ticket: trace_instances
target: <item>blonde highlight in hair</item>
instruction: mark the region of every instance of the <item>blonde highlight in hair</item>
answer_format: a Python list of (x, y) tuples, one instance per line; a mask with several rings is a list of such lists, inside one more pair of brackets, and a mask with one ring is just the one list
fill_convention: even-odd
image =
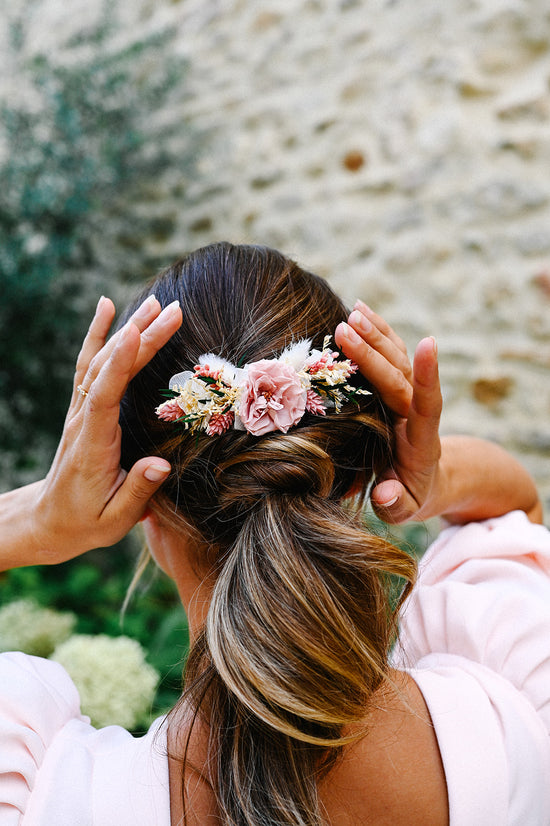
[(307, 414), (296, 428), (259, 437), (233, 430), (216, 437), (176, 434), (154, 418), (155, 392), (170, 375), (193, 366), (201, 352), (214, 352), (235, 363), (273, 357), (294, 340), (310, 337), (317, 348), (347, 313), (327, 284), (270, 249), (219, 244), (198, 251), (157, 278), (154, 292), (164, 304), (179, 297), (185, 318), (181, 330), (130, 386), (122, 408), (123, 451), (127, 465), (150, 452), (167, 457), (173, 472), (151, 506), (170, 527), (194, 533), (202, 550), (199, 563), (215, 580), (206, 622), (193, 644), (186, 667), (183, 701), (209, 729), (208, 779), (216, 796), (221, 823), (231, 826), (320, 826), (325, 823), (317, 793), (318, 779), (332, 767), (345, 746), (362, 735), (370, 701), (388, 674), (388, 652), (395, 630), (395, 613), (388, 602), (387, 575), (397, 575), (411, 586), (416, 570), (411, 558), (361, 525), (359, 504), (355, 512), (343, 500), (358, 488), (364, 496), (371, 478), (391, 461), (392, 435), (385, 409), (375, 392), (324, 417)]

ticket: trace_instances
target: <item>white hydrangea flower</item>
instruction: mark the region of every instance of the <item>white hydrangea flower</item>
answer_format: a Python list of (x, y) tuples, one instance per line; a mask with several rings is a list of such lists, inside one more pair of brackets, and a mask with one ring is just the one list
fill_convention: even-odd
[(18, 650), (36, 656), (48, 657), (58, 645), (70, 637), (76, 622), (76, 615), (70, 612), (60, 612), (53, 609), (42, 607), (32, 600), (28, 599), (21, 599), (7, 604), (0, 609), (0, 651)]
[(70, 675), (80, 694), (82, 712), (90, 717), (93, 726), (119, 725), (130, 730), (145, 722), (153, 700), (160, 675), (146, 662), (143, 649), (138, 642), (125, 636), (111, 637), (104, 635), (75, 635), (55, 649), (51, 659), (61, 664)]

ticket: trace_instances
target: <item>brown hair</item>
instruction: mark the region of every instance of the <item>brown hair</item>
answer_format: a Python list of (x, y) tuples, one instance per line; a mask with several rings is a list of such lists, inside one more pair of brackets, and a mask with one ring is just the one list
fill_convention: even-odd
[[(123, 463), (128, 467), (142, 455), (164, 455), (172, 464), (172, 473), (152, 504), (159, 517), (182, 531), (193, 531), (204, 551), (199, 564), (216, 576), (206, 624), (192, 646), (186, 667), (184, 700), (209, 727), (211, 781), (223, 824), (320, 826), (324, 821), (317, 795), (317, 781), (334, 763), (346, 742), (360, 735), (349, 728), (365, 719), (369, 701), (387, 673), (387, 656), (395, 619), (387, 593), (387, 574), (399, 574), (409, 583), (414, 579), (414, 564), (407, 555), (365, 529), (343, 499), (358, 487), (364, 494), (370, 481), (391, 459), (392, 434), (387, 413), (375, 391), (325, 417), (308, 414), (286, 434), (277, 432), (258, 437), (235, 429), (214, 437), (187, 433), (156, 418), (154, 410), (172, 374), (192, 368), (201, 354), (212, 352), (237, 364), (275, 357), (292, 342), (308, 337), (318, 349), (348, 313), (324, 280), (304, 271), (277, 251), (258, 247), (223, 244), (199, 249), (161, 274), (151, 288), (163, 306), (179, 298), (184, 317), (181, 328), (130, 385), (122, 405)], [(353, 380), (367, 387), (360, 375)]]

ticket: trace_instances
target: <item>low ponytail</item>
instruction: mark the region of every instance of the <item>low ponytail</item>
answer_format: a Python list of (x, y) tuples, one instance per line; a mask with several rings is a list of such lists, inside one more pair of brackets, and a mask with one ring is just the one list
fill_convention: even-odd
[(240, 531), (227, 549), (215, 583), (205, 627), (187, 665), (186, 680), (205, 697), (208, 723), (215, 741), (215, 787), (223, 823), (242, 826), (321, 826), (324, 822), (317, 795), (318, 779), (336, 762), (343, 746), (361, 736), (370, 699), (387, 674), (387, 656), (392, 627), (382, 572), (412, 578), (414, 564), (392, 545), (362, 529), (342, 504), (330, 498), (336, 474), (328, 453), (301, 431), (268, 439), (227, 462), (219, 471), (220, 500), (226, 510), (242, 512)]

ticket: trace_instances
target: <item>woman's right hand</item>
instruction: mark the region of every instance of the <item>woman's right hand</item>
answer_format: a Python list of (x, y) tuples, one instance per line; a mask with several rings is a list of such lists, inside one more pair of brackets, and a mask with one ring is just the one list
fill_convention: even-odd
[[(149, 296), (126, 324), (107, 341), (107, 336), (115, 314), (114, 304), (106, 297), (100, 300), (77, 361), (72, 398), (58, 450), (46, 479), (37, 484), (32, 517), (33, 562), (60, 562), (78, 555), (89, 549), (113, 544), (125, 535), (144, 513), (149, 499), (168, 475), (171, 466), (164, 459), (149, 457), (141, 459), (126, 473), (120, 466), (120, 448), (119, 405), (129, 382), (169, 339), (181, 324), (181, 310), (176, 303), (162, 310), (156, 298)], [(27, 560), (18, 564), (33, 564)]]
[(361, 302), (357, 302), (346, 324), (340, 324), (336, 330), (335, 341), (345, 354), (357, 364), (362, 375), (376, 387), (382, 399), (394, 415), (395, 449), (393, 465), (377, 478), (370, 496), (374, 509), (385, 522), (398, 523), (410, 520), (422, 520), (434, 515), (439, 494), (441, 446), (439, 435), (439, 423), (442, 406), (437, 359), (437, 349), (433, 338), (424, 338), (417, 347), (412, 366), (407, 355), (406, 347), (386, 321)]

